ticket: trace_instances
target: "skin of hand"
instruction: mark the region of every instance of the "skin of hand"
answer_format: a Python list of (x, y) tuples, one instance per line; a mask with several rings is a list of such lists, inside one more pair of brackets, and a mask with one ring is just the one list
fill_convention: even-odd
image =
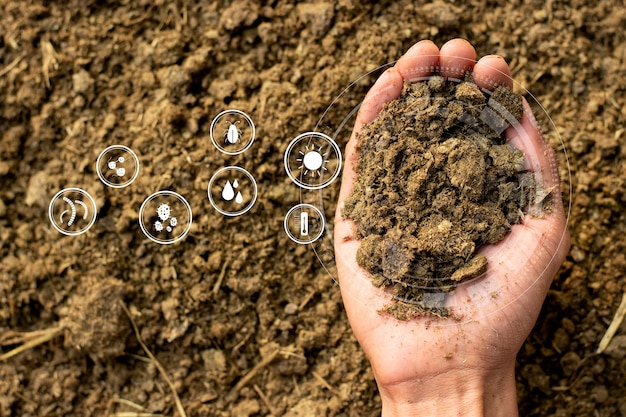
[(363, 126), (375, 119), (384, 104), (398, 97), (406, 80), (410, 82), (432, 74), (435, 67), (445, 77), (460, 79), (470, 70), (477, 85), (491, 91), (498, 85), (512, 86), (510, 69), (502, 57), (489, 55), (476, 62), (476, 52), (470, 43), (462, 39), (453, 39), (440, 48), (430, 41), (418, 42), (377, 80), (362, 103), (351, 138), (346, 148), (346, 159), (335, 222), (335, 254), (342, 298), (353, 331), (369, 360), (381, 395), (383, 416), (513, 416), (518, 414), (514, 371), (516, 355), (535, 323), (552, 280), (569, 250), (570, 243), (561, 196), (555, 153), (543, 138), (529, 104), (524, 99), (524, 115), (518, 126), (510, 126), (504, 133), (507, 141), (525, 153), (525, 166), (546, 189), (551, 191), (552, 209), (536, 217), (528, 215), (499, 243), (482, 247), (478, 252), (488, 257), (488, 269), (485, 276), (457, 288), (446, 296), (446, 305), (461, 316), (459, 320), (424, 317), (403, 321), (378, 312), (392, 300), (388, 293), (372, 284), (368, 273), (356, 264), (356, 253), (360, 242), (354, 239), (355, 224), (341, 215), (344, 202), (351, 192), (357, 174), (354, 170), (358, 156), (357, 137)]

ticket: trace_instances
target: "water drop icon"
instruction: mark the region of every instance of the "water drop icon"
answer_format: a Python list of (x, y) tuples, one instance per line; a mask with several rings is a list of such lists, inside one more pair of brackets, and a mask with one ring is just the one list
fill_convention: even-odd
[(222, 198), (226, 201), (231, 201), (234, 197), (235, 195), (233, 187), (230, 182), (228, 180), (222, 191)]
[(249, 211), (257, 199), (258, 190), (256, 181), (250, 173), (242, 168), (235, 166), (229, 166), (216, 171), (211, 178), (207, 190), (207, 195), (211, 204), (217, 211), (225, 216), (234, 217), (241, 215)]

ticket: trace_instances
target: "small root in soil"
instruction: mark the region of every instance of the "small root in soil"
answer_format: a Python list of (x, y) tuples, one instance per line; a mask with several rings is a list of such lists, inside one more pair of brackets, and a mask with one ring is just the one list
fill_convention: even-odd
[(47, 329), (30, 332), (17, 332), (9, 331), (0, 336), (0, 345), (20, 345), (0, 356), (0, 362), (7, 360), (20, 354), (28, 350), (36, 347), (51, 340), (63, 331), (63, 327), (55, 327)]

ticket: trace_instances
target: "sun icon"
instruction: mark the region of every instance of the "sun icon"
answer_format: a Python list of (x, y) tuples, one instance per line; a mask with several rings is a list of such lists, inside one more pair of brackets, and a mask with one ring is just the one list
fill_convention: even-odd
[(313, 142), (310, 147), (307, 144), (304, 151), (299, 151), (300, 157), (295, 160), (301, 164), (298, 169), (303, 170), (303, 176), (309, 175), (313, 178), (316, 176), (321, 177), (323, 171), (327, 171), (326, 165), (329, 161), (326, 157), (328, 153), (322, 153), (322, 146), (316, 146)]

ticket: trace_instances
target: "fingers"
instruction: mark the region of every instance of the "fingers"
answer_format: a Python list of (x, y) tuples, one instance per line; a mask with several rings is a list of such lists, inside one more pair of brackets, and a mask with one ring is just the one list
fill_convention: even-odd
[(439, 51), (436, 45), (430, 40), (423, 40), (412, 46), (396, 63), (393, 67), (384, 72), (367, 94), (361, 106), (357, 120), (356, 127), (360, 130), (361, 125), (371, 122), (378, 114), (384, 104), (393, 100), (399, 96), (405, 81), (411, 82), (430, 75), (435, 71), (439, 61)]
[(396, 62), (395, 67), (404, 80), (411, 82), (419, 81), (422, 78), (431, 75), (437, 68), (439, 61), (439, 49), (431, 40), (423, 40), (414, 45)]
[(492, 91), (497, 87), (501, 85), (510, 88), (514, 87), (510, 69), (504, 58), (496, 55), (488, 55), (481, 58), (474, 66), (473, 74), (474, 82), (481, 88)]
[(472, 70), (474, 66), (476, 58), (476, 52), (473, 46), (467, 41), (463, 39), (453, 39), (444, 44), (441, 49), (439, 56), (439, 71), (442, 76), (456, 80), (462, 79), (468, 71)]

